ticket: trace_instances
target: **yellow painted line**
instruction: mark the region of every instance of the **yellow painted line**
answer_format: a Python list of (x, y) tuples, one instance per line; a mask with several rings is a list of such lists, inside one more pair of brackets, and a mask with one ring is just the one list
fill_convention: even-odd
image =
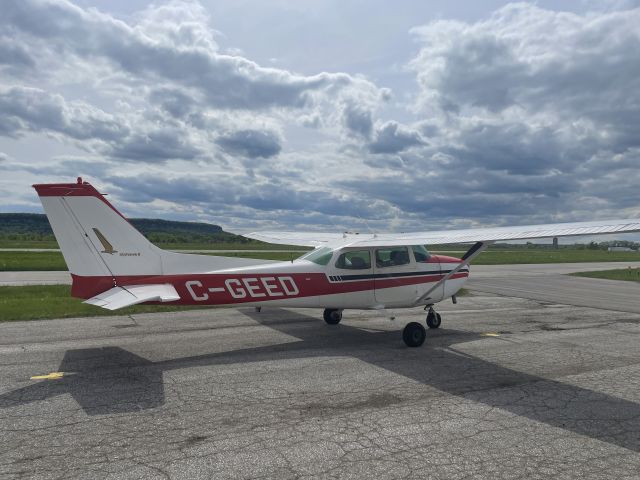
[(54, 380), (62, 378), (64, 376), (64, 372), (54, 372), (44, 375), (38, 375), (30, 377), (31, 380)]
[(501, 335), (497, 333), (481, 333), (480, 336), (489, 337), (498, 337)]

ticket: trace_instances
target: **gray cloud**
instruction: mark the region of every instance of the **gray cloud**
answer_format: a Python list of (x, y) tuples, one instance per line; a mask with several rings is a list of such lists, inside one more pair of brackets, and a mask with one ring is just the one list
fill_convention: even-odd
[(397, 153), (411, 147), (425, 144), (418, 132), (409, 129), (400, 125), (396, 122), (390, 121), (377, 128), (375, 134), (373, 141), (369, 143), (368, 148), (371, 153)]
[[(429, 177), (418, 172), (415, 178), (389, 175), (382, 179), (369, 181), (365, 184), (351, 180), (340, 182), (341, 187), (357, 191), (362, 195), (373, 196), (399, 208), (405, 218), (418, 218), (425, 229), (435, 228), (457, 219), (472, 219), (486, 224), (499, 223), (519, 224), (528, 223), (533, 216), (544, 222), (557, 212), (558, 205), (554, 205), (560, 200), (571, 199), (571, 195), (548, 195), (550, 189), (545, 186), (547, 180), (540, 178), (541, 190), (531, 188), (529, 178), (522, 178), (507, 191), (500, 191), (505, 179), (500, 177), (488, 178), (481, 172), (469, 172), (469, 178), (461, 179), (457, 172), (450, 175), (440, 174)], [(481, 179), (473, 180), (477, 174), (481, 175)], [(496, 184), (500, 187), (499, 191), (494, 190)], [(574, 206), (570, 200), (566, 205)]]
[(63, 134), (77, 140), (101, 139), (107, 141), (112, 141), (120, 138), (128, 133), (128, 128), (117, 122), (114, 117), (100, 110), (85, 103), (79, 102), (68, 103), (59, 95), (51, 94), (39, 89), (22, 87), (0, 88), (0, 134), (15, 137), (25, 130), (36, 132), (48, 131)]
[(0, 69), (10, 73), (16, 73), (22, 70), (31, 71), (35, 66), (35, 61), (26, 49), (15, 40), (6, 36), (2, 36), (0, 39)]
[[(89, 160), (52, 158), (46, 152), (29, 166), (0, 158), (4, 174), (17, 168), (26, 177), (77, 169), (142, 213), (148, 211), (150, 201), (166, 215), (186, 215), (185, 204), (196, 215), (218, 215), (236, 223), (298, 226), (306, 224), (360, 224), (363, 216), (378, 230), (436, 229), (451, 223), (509, 224), (640, 215), (637, 192), (640, 157), (640, 65), (637, 60), (639, 9), (577, 14), (547, 10), (528, 4), (510, 5), (477, 22), (439, 21), (414, 29), (421, 50), (406, 70), (401, 65), (379, 64), (359, 75), (335, 74), (301, 75), (282, 69), (265, 68), (243, 57), (222, 54), (204, 8), (194, 1), (150, 6), (122, 21), (93, 9), (83, 9), (61, 0), (10, 2), (4, 5), (0, 23), (0, 71), (14, 82), (39, 86), (0, 87), (0, 132), (3, 150), (25, 159), (22, 136), (28, 133), (47, 146), (51, 138), (71, 140), (71, 154), (78, 147), (90, 153)], [(389, 92), (365, 79), (367, 73), (384, 81), (413, 73), (417, 77), (401, 79), (392, 103)], [(410, 87), (416, 78), (420, 90), (415, 96)], [(379, 71), (398, 69), (390, 76)]]
[(154, 163), (161, 162), (172, 159), (178, 159), (191, 160), (203, 152), (193, 144), (181, 129), (173, 128), (164, 128), (143, 132), (135, 133), (116, 143), (112, 144), (103, 151), (110, 157)]
[[(473, 23), (439, 20), (413, 30), (423, 43), (420, 53), (411, 63), (421, 87), (418, 104), (425, 118), (414, 126), (429, 138), (429, 145), (417, 146), (415, 154), (401, 153), (403, 164), (417, 174), (417, 179), (402, 175), (363, 187), (408, 211), (420, 210), (430, 218), (465, 217), (488, 222), (525, 223), (562, 219), (593, 218), (593, 213), (620, 216), (615, 207), (631, 209), (639, 205), (628, 187), (627, 177), (638, 175), (631, 166), (637, 158), (640, 141), (636, 126), (640, 120), (640, 63), (635, 59), (639, 41), (636, 28), (640, 20), (640, 9), (584, 14), (549, 11), (527, 3), (504, 6), (486, 20)], [(415, 192), (420, 184), (428, 185), (429, 197), (423, 197)], [(414, 191), (414, 199), (407, 199), (399, 191)]]
[[(151, 15), (135, 27), (94, 10), (85, 10), (63, 1), (38, 2), (34, 0), (19, 1), (13, 1), (3, 6), (2, 27), (13, 36), (21, 36), (26, 44), (31, 44), (40, 48), (50, 48), (59, 54), (74, 55), (79, 58), (105, 60), (119, 70), (138, 78), (148, 80), (166, 80), (200, 91), (208, 105), (219, 108), (242, 109), (256, 109), (274, 107), (302, 107), (309, 103), (314, 92), (358, 84), (368, 88), (374, 88), (372, 84), (341, 73), (332, 74), (324, 73), (305, 77), (282, 70), (262, 67), (242, 57), (218, 54), (205, 20), (203, 8), (195, 3), (174, 3), (170, 9), (160, 7), (165, 17), (151, 8)], [(158, 18), (168, 19), (180, 18), (181, 29), (172, 26), (172, 21), (157, 22)]]
[(216, 139), (216, 143), (228, 153), (234, 155), (242, 156), (253, 159), (258, 158), (269, 158), (278, 155), (281, 150), (281, 141), (279, 137), (276, 133), (270, 131), (252, 130), (240, 130), (223, 135)]
[(459, 219), (470, 219), (485, 224), (522, 224), (633, 216), (640, 214), (637, 190), (637, 166), (640, 159), (640, 150), (629, 151), (614, 162), (610, 160), (578, 162), (571, 173), (554, 168), (524, 168), (520, 171), (500, 168), (488, 169), (481, 162), (465, 164), (450, 156), (447, 163), (443, 160), (439, 149), (427, 148), (412, 153), (392, 156), (402, 159), (402, 163), (391, 165), (377, 164), (381, 170), (375, 178), (338, 180), (335, 187), (365, 198), (377, 198), (399, 208), (407, 220), (420, 219), (421, 228), (434, 228)]
[(371, 135), (373, 128), (373, 116), (371, 110), (359, 104), (350, 103), (345, 106), (343, 113), (343, 121), (348, 132), (353, 135), (368, 139)]
[(165, 111), (175, 118), (183, 118), (192, 112), (197, 106), (196, 100), (185, 92), (175, 88), (160, 88), (151, 92), (149, 99), (152, 104), (157, 104)]
[(519, 3), (506, 6), (496, 12), (486, 21), (473, 24), (451, 21), (438, 21), (413, 30), (425, 44), (411, 64), (422, 86), (422, 102), (457, 115), (468, 115), (471, 108), (483, 109), (485, 115), (502, 114), (517, 115), (545, 123), (578, 122), (585, 133), (597, 133), (603, 146), (614, 148), (638, 145), (640, 137), (632, 131), (640, 120), (640, 64), (637, 60), (637, 50), (640, 45), (636, 27), (640, 22), (640, 9), (592, 14), (577, 14), (545, 10), (530, 4)]
[(450, 155), (454, 160), (453, 164), (463, 169), (478, 168), (489, 170), (503, 170), (509, 173), (534, 175), (552, 169), (563, 171), (571, 171), (579, 163), (575, 162), (585, 152), (571, 152), (572, 146), (563, 145), (563, 140), (552, 127), (533, 128), (521, 123), (512, 122), (495, 124), (481, 123), (462, 128), (457, 133), (459, 146), (444, 147), (440, 150)]
[(365, 199), (358, 199), (342, 195), (333, 195), (323, 191), (300, 190), (294, 185), (284, 181), (255, 182), (246, 177), (237, 177), (222, 175), (205, 179), (191, 176), (182, 176), (170, 178), (154, 175), (141, 175), (136, 177), (110, 177), (105, 179), (114, 186), (116, 194), (125, 201), (139, 203), (147, 203), (157, 199), (190, 205), (201, 204), (206, 206), (215, 205), (218, 210), (245, 208), (255, 212), (270, 212), (268, 215), (283, 216), (276, 211), (285, 211), (285, 216), (292, 212), (341, 216), (362, 216), (373, 219), (384, 217), (389, 211)]
[[(172, 159), (192, 159), (203, 152), (181, 126), (176, 124), (159, 127), (145, 119), (131, 117), (127, 120), (137, 123), (133, 130), (123, 120), (82, 102), (67, 102), (62, 96), (37, 89), (22, 87), (12, 87), (7, 89), (0, 89), (0, 135), (11, 137), (18, 137), (27, 131), (56, 133), (82, 143), (83, 148), (104, 154), (109, 157), (127, 160), (156, 163)], [(99, 141), (93, 145), (86, 141)]]
[[(25, 163), (21, 163), (9, 158), (3, 165), (0, 165), (0, 169), (13, 172), (18, 171), (28, 172), (38, 176), (41, 179), (43, 175), (56, 176), (60, 175), (60, 172), (68, 172), (74, 176), (81, 176), (95, 178), (99, 178), (110, 173), (118, 166), (113, 163), (94, 158), (80, 157), (56, 157), (48, 165), (34, 165)], [(2, 155), (0, 152), (0, 162), (2, 162)]]

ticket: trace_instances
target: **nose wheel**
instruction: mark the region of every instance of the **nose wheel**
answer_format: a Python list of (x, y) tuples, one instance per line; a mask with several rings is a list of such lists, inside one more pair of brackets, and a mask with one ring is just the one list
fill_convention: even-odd
[(433, 329), (438, 328), (441, 324), (441, 315), (434, 310), (433, 307), (429, 307), (429, 310), (427, 315), (426, 322), (428, 327)]
[[(410, 347), (418, 347), (422, 345), (426, 338), (426, 330), (419, 322), (410, 322), (403, 330), (403, 340), (406, 345)], [(428, 312), (426, 320), (427, 326), (433, 329), (438, 328), (441, 324), (441, 315), (436, 312), (435, 311), (432, 306), (428, 306)]]

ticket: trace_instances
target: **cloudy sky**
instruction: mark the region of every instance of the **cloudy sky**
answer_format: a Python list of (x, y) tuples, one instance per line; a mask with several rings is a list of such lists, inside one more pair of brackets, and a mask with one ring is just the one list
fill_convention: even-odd
[(126, 215), (208, 221), (236, 230), (268, 228), (385, 231), (633, 217), (640, 218), (640, 1), (501, 2), (342, 0), (315, 1), (210, 0), (147, 3), (139, 0), (3, 0), (0, 25), (0, 211), (41, 211), (31, 183), (73, 181), (78, 174), (101, 188)]

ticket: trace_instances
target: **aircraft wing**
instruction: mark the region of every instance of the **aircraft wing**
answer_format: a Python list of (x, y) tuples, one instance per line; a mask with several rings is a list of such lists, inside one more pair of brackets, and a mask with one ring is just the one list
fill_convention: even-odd
[(337, 242), (347, 237), (340, 233), (302, 232), (268, 231), (264, 232), (254, 232), (241, 235), (244, 237), (269, 243), (312, 247), (316, 247)]
[(84, 303), (95, 305), (109, 310), (113, 310), (145, 302), (152, 301), (167, 302), (179, 300), (180, 296), (171, 284), (153, 284), (151, 285), (136, 285), (121, 287), (117, 286), (107, 291), (93, 297), (83, 302)]
[(470, 229), (416, 232), (411, 233), (361, 234), (281, 232), (272, 232), (252, 233), (244, 236), (272, 243), (307, 246), (320, 246), (325, 245), (333, 247), (346, 246), (360, 246), (364, 247), (391, 246), (400, 244), (413, 245), (423, 244), (430, 245), (502, 241), (574, 236), (640, 232), (640, 219), (626, 219), (622, 220), (606, 220), (596, 221), (505, 227), (479, 228)]

